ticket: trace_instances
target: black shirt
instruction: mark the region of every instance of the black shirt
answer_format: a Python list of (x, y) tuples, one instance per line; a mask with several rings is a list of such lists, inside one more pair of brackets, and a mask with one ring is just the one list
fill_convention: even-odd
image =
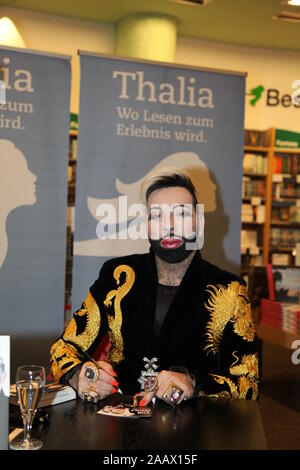
[(157, 291), (156, 306), (154, 322), (154, 329), (156, 338), (158, 338), (161, 328), (166, 316), (173, 299), (179, 286), (171, 286), (159, 284), (158, 285)]

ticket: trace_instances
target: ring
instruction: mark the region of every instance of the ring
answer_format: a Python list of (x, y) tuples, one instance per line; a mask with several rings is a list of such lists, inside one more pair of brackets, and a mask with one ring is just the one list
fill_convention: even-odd
[(181, 397), (183, 394), (184, 393), (182, 389), (180, 389), (177, 385), (172, 382), (171, 382), (168, 387), (166, 391), (163, 395), (163, 399), (169, 404), (173, 406), (176, 406), (177, 402)]
[(97, 381), (99, 377), (99, 370), (93, 362), (86, 362), (85, 365), (85, 370), (84, 374), (87, 379), (91, 382), (93, 383), (97, 382)]
[(144, 390), (147, 392), (156, 391), (158, 388), (158, 381), (157, 376), (149, 376), (145, 382), (144, 385)]
[(87, 388), (85, 388), (82, 390), (83, 396), (85, 401), (93, 403), (97, 403), (99, 400), (99, 396), (95, 388), (91, 386)]

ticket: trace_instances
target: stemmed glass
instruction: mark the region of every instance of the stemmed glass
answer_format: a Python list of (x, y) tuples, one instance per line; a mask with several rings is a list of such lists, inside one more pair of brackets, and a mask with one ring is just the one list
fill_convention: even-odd
[(43, 444), (41, 441), (30, 438), (33, 420), (38, 406), (39, 400), (43, 392), (43, 387), (45, 386), (46, 376), (44, 367), (36, 365), (29, 365), (25, 366), (22, 366), (17, 369), (16, 380), (16, 384), (18, 399), (23, 421), (24, 429), (24, 434), (23, 438), (17, 438), (12, 441), (9, 448), (16, 450), (36, 450), (41, 448)]

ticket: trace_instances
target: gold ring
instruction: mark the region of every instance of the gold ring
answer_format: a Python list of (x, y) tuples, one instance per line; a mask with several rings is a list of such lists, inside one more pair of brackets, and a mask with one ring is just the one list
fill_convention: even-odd
[(182, 389), (172, 382), (171, 382), (163, 395), (163, 399), (169, 404), (175, 407), (178, 401), (182, 396), (184, 392), (183, 391)]
[(85, 401), (93, 403), (97, 403), (98, 402), (100, 398), (96, 390), (93, 386), (89, 386), (91, 387), (84, 388), (82, 391), (83, 395)]
[(94, 383), (98, 381), (99, 375), (99, 368), (92, 362), (87, 362), (84, 364), (85, 370), (84, 375), (90, 382)]

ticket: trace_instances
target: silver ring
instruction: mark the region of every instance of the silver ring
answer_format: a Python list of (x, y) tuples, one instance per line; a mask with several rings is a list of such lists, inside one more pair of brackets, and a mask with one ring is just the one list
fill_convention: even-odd
[(158, 389), (158, 381), (157, 376), (149, 376), (146, 381), (144, 385), (144, 389), (146, 392), (150, 392), (155, 391)]

